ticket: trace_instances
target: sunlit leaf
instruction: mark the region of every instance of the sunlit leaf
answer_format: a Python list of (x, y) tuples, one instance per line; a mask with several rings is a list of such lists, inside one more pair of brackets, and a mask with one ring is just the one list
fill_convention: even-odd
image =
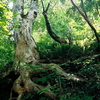
[(65, 2), (65, 0), (60, 0), (63, 5)]

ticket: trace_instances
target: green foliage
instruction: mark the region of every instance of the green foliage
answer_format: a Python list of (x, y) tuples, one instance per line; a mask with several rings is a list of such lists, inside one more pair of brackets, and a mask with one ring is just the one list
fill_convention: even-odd
[[(35, 76), (38, 77), (38, 78), (34, 80), (35, 83), (40, 84), (44, 86), (47, 86), (49, 81), (50, 85), (50, 88), (49, 86), (43, 89), (36, 93), (30, 93), (25, 96), (27, 98), (24, 100), (31, 98), (35, 98), (37, 100), (53, 100), (49, 98), (44, 96), (43, 93), (47, 90), (51, 89), (59, 98), (56, 99), (59, 100), (100, 100), (100, 84), (99, 80), (100, 76), (100, 67), (99, 69), (100, 63), (100, 54), (98, 55), (94, 55), (92, 58), (91, 56), (85, 57), (80, 58), (73, 62), (73, 66), (71, 66), (70, 67), (72, 70), (72, 67), (78, 67), (75, 65), (79, 65), (81, 67), (77, 72), (73, 72), (74, 74), (76, 73), (78, 75), (82, 76), (83, 78), (87, 78), (88, 80), (84, 82), (76, 82), (72, 80), (65, 80), (63, 77), (59, 76), (58, 76), (53, 72), (49, 70), (45, 71), (42, 72), (44, 73), (38, 73), (38, 75), (41, 75), (39, 76)], [(68, 69), (69, 63), (67, 63), (65, 67), (65, 70), (67, 73)], [(37, 96), (38, 95), (40, 96)]]
[(7, 63), (8, 64), (11, 62), (13, 62), (13, 58), (14, 54), (13, 56), (14, 51), (13, 48), (13, 43), (14, 45), (13, 41), (10, 40), (10, 37), (8, 29), (7, 30), (8, 24), (8, 19), (11, 17), (8, 15), (12, 13), (9, 11), (4, 3), (0, 2), (0, 44), (1, 42), (0, 47), (0, 70), (6, 68), (7, 67)]
[(39, 49), (40, 55), (41, 58), (44, 59), (42, 58), (56, 59), (66, 59), (73, 60), (83, 55), (84, 55), (82, 48), (76, 45), (71, 45), (71, 46), (67, 44), (59, 44), (55, 42), (56, 43), (52, 43), (44, 41), (45, 42), (41, 43), (43, 42), (37, 43)]
[(88, 50), (89, 53), (89, 50), (92, 54), (95, 53), (100, 53), (100, 43), (94, 42), (95, 43), (91, 44)]
[[(63, 95), (60, 99), (61, 100), (93, 100), (93, 97), (91, 97), (87, 95), (83, 94), (85, 95), (77, 96), (79, 95), (75, 94), (72, 96), (71, 97), (68, 93), (67, 95)], [(68, 98), (65, 98), (66, 97)]]
[(60, 0), (63, 5), (65, 2), (65, 0)]
[[(1, 43), (3, 43), (0, 45), (0, 70), (5, 68), (8, 67), (7, 64), (9, 64), (10, 62), (13, 62), (14, 59), (13, 57), (14, 57), (14, 47), (13, 47), (14, 43), (13, 43), (14, 42), (9, 40), (9, 39), (7, 39), (7, 37), (4, 37), (2, 40), (0, 40)], [(10, 66), (10, 65), (9, 66)], [(12, 65), (11, 66), (12, 66)]]
[[(79, 75), (83, 77), (88, 79), (85, 83), (77, 82), (73, 82), (71, 79), (70, 81), (66, 80), (62, 77), (58, 76), (53, 72), (48, 71), (46, 72), (39, 73), (39, 78), (37, 78), (33, 81), (38, 84), (38, 83), (42, 85), (47, 86), (48, 85), (47, 81), (49, 81), (52, 86), (44, 88), (45, 89), (41, 90), (37, 93), (33, 92), (34, 93), (28, 93), (23, 100), (36, 98), (34, 100), (38, 100), (38, 96), (36, 95), (40, 95), (39, 100), (50, 100), (52, 99), (43, 96), (43, 93), (47, 90), (51, 89), (54, 93), (60, 96), (59, 100), (91, 100), (95, 99), (100, 100), (100, 81), (99, 83), (100, 77), (100, 67), (99, 69), (100, 63), (100, 56), (96, 56), (83, 58), (76, 60), (78, 58), (82, 56), (92, 55), (96, 53), (100, 53), (100, 44), (95, 42), (94, 37), (90, 29), (87, 24), (82, 18), (75, 8), (68, 2), (65, 2), (65, 0), (60, 0), (61, 3), (57, 3), (57, 4), (53, 1), (48, 12), (48, 16), (53, 30), (58, 36), (63, 37), (68, 41), (68, 39), (70, 36), (70, 32), (69, 28), (71, 29), (71, 33), (72, 33), (71, 37), (73, 38), (73, 45), (65, 44), (59, 44), (56, 42), (48, 35), (46, 30), (44, 18), (40, 15), (37, 20), (34, 24), (33, 29), (33, 35), (36, 39), (38, 47), (38, 49), (40, 53), (40, 57), (43, 59), (50, 59), (48, 60), (55, 59), (59, 59), (59, 64), (61, 60), (70, 61), (77, 60), (75, 61), (73, 62), (76, 64), (68, 64), (70, 63), (63, 64), (65, 71), (68, 72), (72, 73), (70, 70), (72, 70), (74, 74)], [(6, 9), (6, 5), (1, 2), (0, 3), (0, 54), (0, 70), (10, 67), (11, 67), (10, 62), (13, 62), (14, 52), (13, 41), (10, 41), (10, 37), (8, 36), (9, 32), (7, 29), (8, 25), (8, 19), (9, 12), (7, 8)], [(99, 12), (100, 10), (100, 1), (98, 0), (84, 0), (84, 3), (87, 14), (90, 19), (90, 20), (94, 25), (98, 31), (100, 31), (99, 24), (100, 24), (99, 19), (98, 12), (96, 12), (95, 4), (96, 5), (97, 3)], [(18, 23), (16, 18), (17, 14), (18, 13), (14, 13), (15, 17), (12, 19), (16, 20), (12, 27), (13, 28), (14, 28), (18, 27)], [(79, 0), (75, 2), (81, 10), (80, 6), (81, 7)], [(44, 1), (46, 1), (43, 3), (47, 4), (49, 2), (45, 0)], [(83, 50), (83, 47), (85, 47), (85, 50)], [(37, 66), (40, 67), (44, 67), (42, 66)], [(78, 70), (74, 70), (72, 69), (76, 69)]]
[[(7, 15), (6, 11), (8, 11), (8, 9), (7, 9), (5, 4), (0, 1), (0, 36), (2, 36), (3, 35), (8, 33), (6, 32), (8, 32), (6, 28), (7, 28)], [(3, 33), (3, 34), (2, 35), (2, 33)]]

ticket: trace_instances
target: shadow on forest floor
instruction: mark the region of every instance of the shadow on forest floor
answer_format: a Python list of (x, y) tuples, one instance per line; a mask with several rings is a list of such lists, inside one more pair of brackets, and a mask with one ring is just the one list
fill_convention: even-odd
[[(87, 95), (91, 96), (89, 97), (94, 97), (94, 99), (88, 99), (91, 100), (100, 100), (100, 93), (99, 95), (100, 91), (100, 54), (98, 54), (96, 55), (84, 57), (82, 57), (74, 61), (70, 62), (66, 62), (62, 64), (60, 64), (63, 69), (67, 72), (72, 73), (76, 73), (74, 74), (81, 76), (81, 77), (85, 77), (89, 80), (84, 84), (84, 86), (82, 85), (80, 86), (83, 86), (83, 90), (85, 90), (83, 92), (87, 92)], [(14, 80), (19, 76), (17, 75), (13, 72), (11, 72), (8, 76), (2, 79), (1, 77), (0, 80), (0, 100), (9, 100), (10, 95), (11, 91), (11, 89), (13, 85)], [(78, 85), (72, 81), (65, 81), (68, 82), (66, 86), (67, 86), (67, 89), (62, 89), (67, 92), (69, 91), (70, 92), (74, 91), (75, 93), (75, 88), (80, 89), (79, 82)], [(59, 60), (55, 60), (54, 63), (57, 62), (61, 61)], [(77, 99), (71, 99), (74, 100), (79, 100)], [(73, 86), (69, 85), (72, 84), (73, 84)], [(39, 100), (41, 99), (37, 99), (35, 100)], [(67, 100), (69, 99), (65, 99), (63, 100)], [(76, 93), (78, 91), (77, 89)], [(29, 100), (31, 99), (26, 99)], [(81, 92), (83, 91), (79, 91)], [(16, 95), (15, 93), (14, 95)], [(47, 100), (49, 100), (48, 98)]]

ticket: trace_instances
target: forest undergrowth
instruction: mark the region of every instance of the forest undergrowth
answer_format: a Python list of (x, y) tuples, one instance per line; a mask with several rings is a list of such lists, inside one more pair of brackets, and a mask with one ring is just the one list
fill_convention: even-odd
[[(64, 45), (61, 47), (58, 46), (55, 50), (52, 50), (51, 56), (49, 56), (51, 51), (49, 51), (46, 49), (48, 52), (44, 52), (46, 53), (48, 53), (43, 56), (45, 54), (41, 53), (40, 54), (42, 58), (43, 57), (40, 62), (49, 63), (56, 63), (60, 66), (65, 70), (65, 72), (69, 73), (73, 75), (73, 74), (82, 78), (84, 78), (87, 80), (82, 82), (77, 81), (69, 80), (64, 79), (64, 77), (57, 75), (56, 74), (56, 73), (50, 70), (44, 71), (41, 72), (33, 76), (36, 76), (36, 79), (34, 80), (33, 81), (38, 84), (38, 83), (42, 85), (43, 86), (49, 85), (47, 82), (51, 82), (50, 83), (50, 87), (48, 88), (44, 88), (44, 89), (37, 92), (28, 93), (27, 92), (23, 98), (23, 100), (52, 100), (52, 99), (43, 95), (43, 94), (46, 90), (51, 89), (59, 98), (56, 99), (59, 100), (100, 100), (100, 66), (100, 55), (99, 53), (95, 54), (91, 54), (86, 56), (81, 56), (79, 53), (81, 49), (80, 47), (78, 51), (76, 50), (77, 51), (73, 50), (77, 48), (70, 48), (72, 49), (71, 54), (72, 52), (72, 57), (70, 53), (69, 60), (67, 56), (63, 55), (66, 54), (68, 54), (68, 51), (65, 51), (63, 50), (69, 47)], [(1, 100), (8, 100), (11, 94), (11, 88), (15, 79), (20, 75), (16, 74), (18, 73), (10, 72), (10, 74), (3, 78), (1, 76), (0, 81), (1, 88), (0, 91), (1, 95), (0, 96)], [(7, 72), (7, 68), (11, 67), (13, 65), (13, 61), (9, 62), (10, 63), (6, 64), (6, 71), (5, 69), (1, 69), (4, 73)], [(13, 91), (12, 94), (13, 97), (16, 97), (17, 94)], [(40, 47), (40, 52), (41, 52), (42, 49)], [(73, 56), (75, 52), (75, 56), (73, 58)], [(58, 56), (54, 57), (54, 56), (58, 54)], [(16, 100), (16, 99), (17, 98), (13, 99)], [(48, 47), (50, 50), (49, 46)], [(50, 48), (53, 49), (55, 48)], [(65, 52), (60, 52), (63, 51)], [(56, 53), (55, 55), (53, 54)], [(49, 59), (46, 59), (47, 58)]]

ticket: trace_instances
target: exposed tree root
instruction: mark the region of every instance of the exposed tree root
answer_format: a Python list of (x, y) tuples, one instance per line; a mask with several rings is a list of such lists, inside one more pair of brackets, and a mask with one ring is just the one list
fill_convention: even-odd
[[(51, 70), (57, 74), (58, 75), (62, 76), (66, 79), (68, 80), (81, 81), (85, 81), (85, 79), (80, 78), (72, 74), (68, 73), (67, 73), (59, 66), (55, 64), (40, 64), (42, 65), (33, 66), (33, 68), (30, 68), (30, 69), (24, 66), (23, 68), (20, 68), (20, 72), (19, 70), (20, 75), (15, 81), (13, 85), (13, 89), (17, 94), (18, 92), (18, 95), (17, 100), (22, 100), (23, 97), (26, 92), (28, 93), (33, 92), (37, 92), (43, 90), (44, 88), (48, 88), (43, 92), (44, 95), (51, 98), (55, 100), (58, 96), (54, 93), (52, 91), (50, 88), (51, 86), (49, 82), (49, 85), (45, 86), (40, 85), (33, 82), (33, 81), (35, 78), (36, 77), (32, 76), (32, 74), (36, 74), (43, 71)], [(12, 100), (11, 98), (10, 100)]]
[[(81, 78), (74, 75), (75, 74), (66, 73), (61, 67), (56, 64), (41, 64), (44, 66), (51, 70), (56, 72), (56, 74), (66, 77), (64, 78), (68, 80), (81, 81), (86, 81), (86, 79)], [(47, 67), (47, 66), (48, 66), (49, 67)]]

